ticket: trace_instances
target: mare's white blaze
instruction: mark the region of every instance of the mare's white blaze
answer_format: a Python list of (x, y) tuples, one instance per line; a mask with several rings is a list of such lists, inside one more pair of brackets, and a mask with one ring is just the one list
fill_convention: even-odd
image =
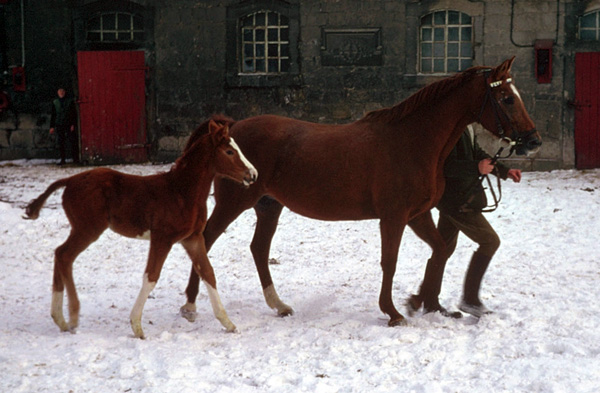
[(519, 92), (515, 85), (511, 83), (511, 85), (510, 86), (514, 94), (518, 97), (521, 102), (523, 102)]
[(144, 337), (143, 331), (141, 325), (141, 318), (144, 306), (147, 300), (149, 295), (156, 285), (156, 282), (149, 282), (147, 273), (145, 273), (143, 279), (143, 284), (130, 315), (130, 320), (132, 328), (136, 337)]
[(232, 137), (231, 139), (230, 137), (230, 145), (233, 149), (237, 151), (242, 161), (248, 169), (251, 175), (256, 179), (258, 175), (258, 172), (251, 162), (246, 158), (237, 144)]
[(221, 301), (217, 290), (205, 281), (204, 282), (208, 292), (209, 297), (213, 310), (215, 316), (226, 329), (229, 332), (233, 332), (236, 330), (236, 326), (232, 323), (227, 314)]

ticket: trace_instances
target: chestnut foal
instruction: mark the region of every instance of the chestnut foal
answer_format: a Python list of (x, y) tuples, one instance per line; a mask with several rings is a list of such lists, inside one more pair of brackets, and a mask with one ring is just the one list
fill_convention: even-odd
[[(135, 337), (144, 338), (141, 319), (145, 302), (158, 281), (163, 264), (173, 245), (180, 241), (192, 261), (195, 270), (205, 282), (215, 316), (228, 331), (235, 331), (235, 326), (228, 317), (216, 289), (216, 281), (213, 269), (208, 258), (203, 235), (207, 217), (206, 201), (215, 175), (226, 177), (242, 183), (247, 187), (256, 180), (258, 174), (255, 168), (244, 156), (228, 133), (228, 126), (211, 122), (206, 133), (179, 158), (169, 172), (147, 176), (125, 174), (106, 168), (93, 169), (52, 183), (47, 190), (26, 207), (26, 219), (36, 219), (47, 198), (57, 189), (65, 187), (62, 205), (71, 226), (70, 236), (55, 252), (51, 316), (62, 331), (73, 331), (77, 328), (80, 305), (72, 275), (72, 265), (77, 256), (96, 240), (108, 228), (126, 237), (150, 239), (150, 249), (142, 287), (130, 315), (130, 321)], [(63, 294), (65, 286), (68, 295), (69, 323), (63, 317)]]

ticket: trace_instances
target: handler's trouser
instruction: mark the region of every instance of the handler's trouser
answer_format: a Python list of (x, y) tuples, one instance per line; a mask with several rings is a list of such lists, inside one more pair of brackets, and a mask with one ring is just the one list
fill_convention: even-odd
[(456, 247), (459, 232), (463, 232), (467, 237), (479, 245), (477, 252), (490, 258), (493, 256), (500, 245), (500, 239), (495, 231), (481, 212), (456, 213), (447, 214), (440, 211), (437, 229), (447, 245), (447, 257), (449, 258), (453, 253)]

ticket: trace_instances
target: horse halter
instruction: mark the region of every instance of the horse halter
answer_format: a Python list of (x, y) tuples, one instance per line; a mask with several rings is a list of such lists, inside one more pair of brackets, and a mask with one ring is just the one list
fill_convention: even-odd
[[(478, 117), (478, 122), (481, 122), (481, 118), (488, 100), (489, 100), (492, 107), (492, 112), (493, 112), (499, 137), (511, 147), (510, 152), (508, 156), (512, 155), (517, 146), (525, 144), (525, 140), (530, 136), (536, 132), (535, 128), (529, 131), (522, 133), (515, 131), (511, 124), (510, 118), (502, 109), (499, 104), (492, 95), (492, 89), (506, 83), (512, 83), (512, 78), (508, 78), (505, 80), (495, 81), (491, 81), (491, 70), (489, 69), (484, 71), (484, 78), (486, 85), (486, 93)], [(506, 136), (501, 120), (500, 116), (502, 116), (509, 126), (511, 131), (511, 137), (517, 136), (513, 139)], [(501, 148), (500, 153), (503, 149), (505, 148)]]

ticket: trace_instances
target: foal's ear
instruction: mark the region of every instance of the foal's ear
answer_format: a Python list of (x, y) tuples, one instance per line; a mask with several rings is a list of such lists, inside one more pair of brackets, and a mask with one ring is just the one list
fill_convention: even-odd
[(228, 136), (228, 124), (218, 124), (212, 120), (209, 123), (209, 133), (214, 144), (219, 145), (222, 141), (224, 139)]
[(493, 73), (493, 81), (498, 81), (507, 78), (510, 73), (511, 68), (513, 63), (515, 59), (515, 55), (513, 57), (504, 61), (503, 63), (496, 67)]

